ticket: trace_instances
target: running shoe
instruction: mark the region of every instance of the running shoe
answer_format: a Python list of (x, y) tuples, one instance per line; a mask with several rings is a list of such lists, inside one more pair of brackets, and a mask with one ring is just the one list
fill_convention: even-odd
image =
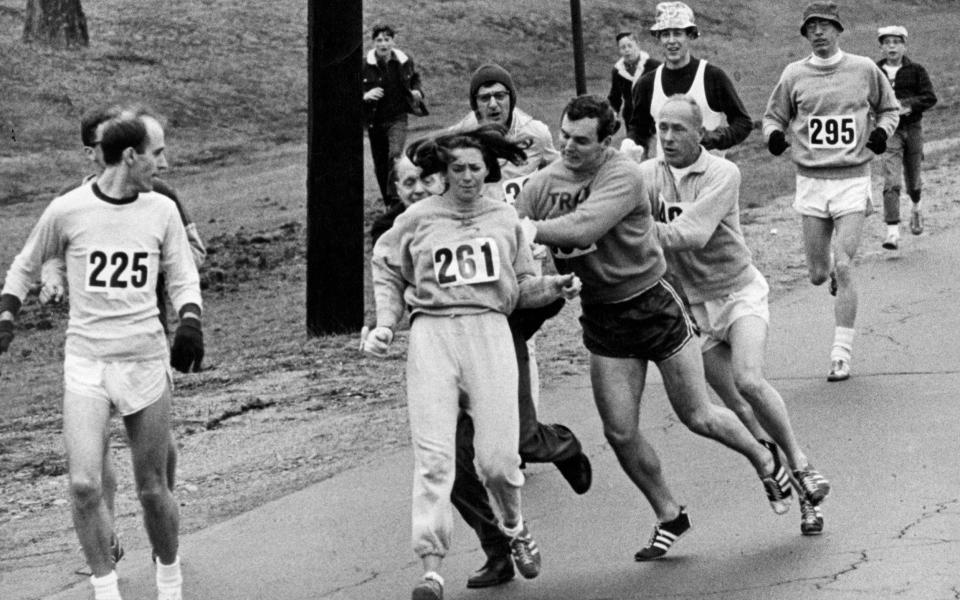
[(850, 378), (850, 365), (848, 360), (844, 359), (833, 359), (831, 365), (831, 369), (827, 377), (827, 381), (834, 382), (846, 380)]
[(891, 232), (887, 234), (887, 235), (882, 245), (883, 248), (889, 250), (897, 250), (899, 245), (899, 232)]
[(420, 582), (416, 585), (412, 592), (412, 600), (443, 600), (443, 580), (438, 574), (431, 572), (424, 575)]
[(911, 233), (914, 235), (920, 235), (923, 231), (924, 228), (922, 215), (920, 209), (915, 209), (911, 211), (910, 226)]
[(774, 465), (770, 475), (760, 478), (771, 507), (778, 516), (788, 512), (792, 493), (791, 485), (787, 471), (780, 458), (779, 448), (774, 442), (767, 440), (759, 440), (762, 445), (770, 451), (774, 461)]
[(652, 535), (647, 546), (635, 553), (635, 561), (648, 561), (663, 557), (675, 542), (692, 527), (684, 506), (680, 506), (680, 514), (674, 519), (668, 522), (655, 524)]
[(592, 481), (592, 469), (591, 464), (588, 458), (583, 452), (579, 452), (578, 454), (570, 458), (556, 462), (555, 465), (577, 495), (581, 495), (587, 492), (590, 488)]
[(812, 465), (808, 464), (805, 468), (794, 470), (793, 474), (801, 489), (802, 493), (810, 503), (816, 506), (822, 503), (830, 491), (831, 487), (829, 481), (818, 472)]
[(801, 522), (800, 527), (802, 535), (808, 536), (819, 535), (822, 533), (824, 522), (822, 512), (819, 506), (815, 506), (809, 502), (806, 498), (801, 496), (800, 500)]
[(531, 579), (537, 577), (540, 571), (541, 563), (541, 557), (539, 548), (536, 542), (532, 537), (526, 525), (524, 524), (522, 531), (510, 540), (509, 544), (516, 568), (524, 578)]

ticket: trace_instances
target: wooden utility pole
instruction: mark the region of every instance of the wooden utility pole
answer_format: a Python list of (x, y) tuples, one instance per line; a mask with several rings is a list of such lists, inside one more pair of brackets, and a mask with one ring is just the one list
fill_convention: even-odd
[(22, 38), (26, 43), (37, 42), (56, 47), (76, 47), (89, 45), (89, 38), (86, 20), (80, 0), (27, 0), (25, 14), (25, 20)]
[(364, 216), (363, 136), (361, 78), (362, 56), (362, 0), (326, 0), (322, 2), (308, 1), (308, 136), (306, 313), (308, 334), (319, 335), (358, 331), (362, 324), (364, 309)]
[(584, 58), (584, 48), (582, 18), (580, 0), (570, 0), (570, 7), (572, 26), (572, 34), (574, 54), (575, 78), (577, 96), (582, 95), (587, 93)]

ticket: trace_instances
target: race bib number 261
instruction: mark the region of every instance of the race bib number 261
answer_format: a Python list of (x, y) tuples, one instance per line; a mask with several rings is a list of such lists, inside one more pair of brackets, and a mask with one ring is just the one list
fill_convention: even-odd
[(438, 283), (441, 287), (469, 285), (497, 281), (500, 277), (500, 260), (498, 247), (492, 238), (479, 238), (471, 240), (438, 246), (433, 249), (434, 274)]
[(853, 148), (856, 144), (857, 136), (855, 118), (851, 115), (846, 116), (840, 115), (830, 116), (809, 116), (808, 121), (808, 143), (813, 148)]

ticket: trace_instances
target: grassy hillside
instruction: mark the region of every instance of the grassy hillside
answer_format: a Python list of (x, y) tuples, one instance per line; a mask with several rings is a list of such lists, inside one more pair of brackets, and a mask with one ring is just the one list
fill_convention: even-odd
[[(170, 0), (160, 3), (143, 0), (88, 0), (85, 4), (92, 46), (81, 51), (53, 51), (20, 43), (25, 0), (0, 0), (0, 177), (0, 203), (47, 196), (81, 169), (77, 148), (76, 118), (90, 106), (124, 97), (146, 100), (171, 119), (170, 147), (175, 166), (182, 168), (240, 160), (276, 144), (304, 142), (306, 117), (306, 1), (281, 0), (265, 3), (230, 0)], [(512, 4), (485, 0), (385, 0), (365, 3), (365, 31), (376, 21), (389, 21), (399, 28), (398, 43), (419, 62), (434, 114), (413, 124), (422, 131), (444, 125), (465, 109), (467, 81), (473, 68), (490, 59), (503, 63), (515, 74), (525, 108), (551, 124), (574, 89), (569, 4), (561, 0), (529, 0)], [(692, 3), (704, 35), (694, 48), (696, 54), (719, 64), (735, 79), (749, 111), (758, 119), (770, 90), (783, 66), (809, 51), (797, 30), (801, 2), (790, 0), (703, 0)], [(960, 3), (944, 0), (862, 0), (845, 4), (848, 29), (841, 45), (849, 50), (874, 56), (876, 25), (897, 21), (911, 30), (911, 55), (929, 66), (942, 103), (930, 116), (929, 138), (956, 134), (958, 127), (948, 115), (956, 106), (957, 75), (937, 66), (952, 65), (955, 32), (942, 24), (960, 21)], [(614, 34), (625, 27), (645, 31), (652, 21), (655, 2), (627, 3), (612, 0), (592, 0), (583, 4), (588, 91), (606, 94), (609, 66), (616, 57)], [(744, 170), (761, 169), (754, 181), (778, 180), (786, 170), (780, 160), (777, 174), (762, 173), (766, 159), (756, 134), (739, 151)], [(653, 39), (643, 37), (647, 51), (659, 55)]]

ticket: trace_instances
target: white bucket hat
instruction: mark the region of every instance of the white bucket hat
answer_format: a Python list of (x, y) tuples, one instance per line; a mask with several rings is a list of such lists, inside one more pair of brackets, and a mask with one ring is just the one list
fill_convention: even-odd
[(675, 1), (671, 2), (662, 2), (656, 5), (656, 21), (650, 29), (651, 33), (656, 36), (662, 31), (672, 29), (692, 30), (691, 37), (695, 38), (699, 36), (699, 31), (694, 21), (694, 14), (691, 8), (683, 2)]

